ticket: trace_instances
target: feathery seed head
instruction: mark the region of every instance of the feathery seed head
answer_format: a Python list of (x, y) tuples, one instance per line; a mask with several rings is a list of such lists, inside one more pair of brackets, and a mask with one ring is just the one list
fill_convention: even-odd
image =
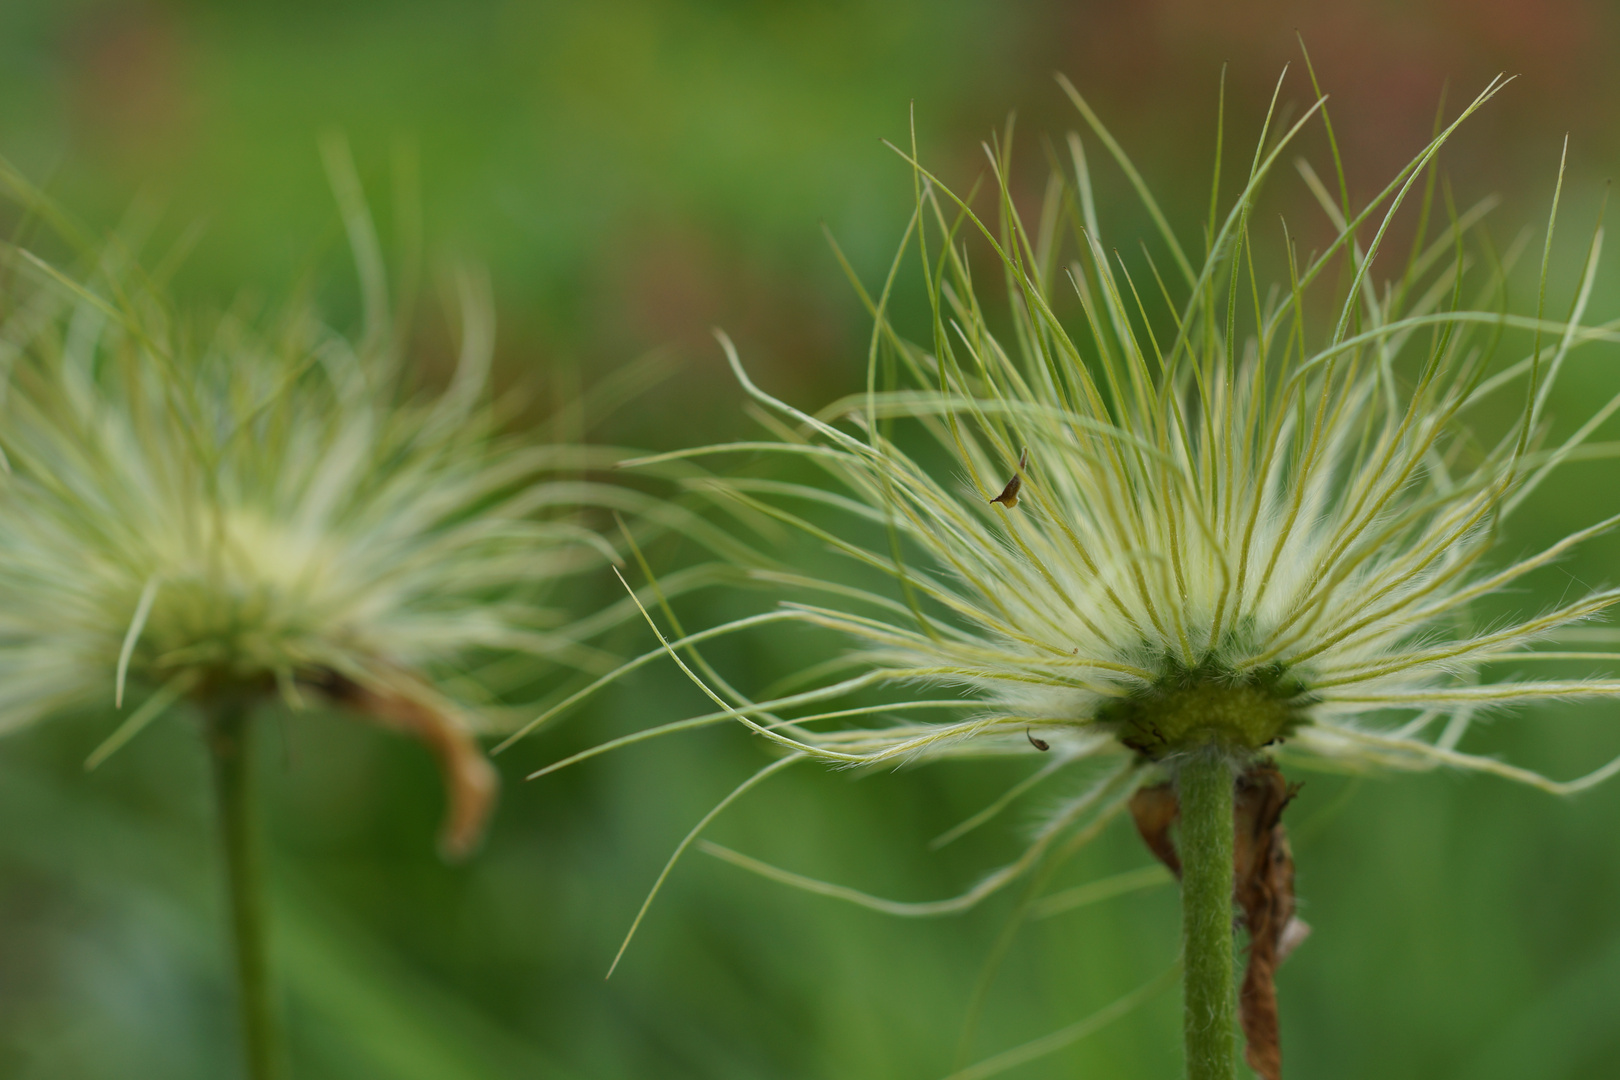
[[(850, 561), (857, 574), (821, 577), (789, 559), (758, 552), (749, 563), (755, 583), (783, 595), (779, 608), (688, 635), (664, 602), (674, 641), (642, 607), (661, 645), (535, 721), (662, 654), (670, 657), (717, 708), (579, 752), (534, 776), (649, 738), (733, 720), (784, 752), (728, 793), (678, 844), (629, 929), (620, 957), (678, 859), (725, 808), (798, 760), (856, 767), (985, 755), (1051, 755), (990, 805), (935, 840), (941, 846), (984, 824), (1075, 761), (1113, 758), (1113, 764), (1045, 818), (1020, 854), (953, 898), (906, 903), (807, 877), (704, 840), (705, 852), (779, 882), (895, 915), (960, 913), (1025, 875), (1035, 878), (1009, 924), (1197, 872), (1183, 894), (1189, 930), (1189, 1052), (1225, 1013), (1193, 1005), (1194, 959), (1205, 1006), (1232, 990), (1221, 943), (1236, 910), (1250, 937), (1241, 1008), (1249, 1065), (1266, 1078), (1281, 1074), (1273, 970), (1309, 930), (1295, 917), (1292, 858), (1281, 816), (1296, 790), (1267, 759), (1339, 769), (1465, 767), (1567, 794), (1620, 772), (1620, 759), (1566, 783), (1458, 747), (1481, 708), (1620, 694), (1619, 653), (1546, 650), (1561, 635), (1615, 641), (1620, 632), (1570, 629), (1620, 602), (1620, 590), (1598, 588), (1532, 616), (1482, 627), (1479, 605), (1620, 521), (1609, 517), (1505, 566), (1489, 561), (1503, 522), (1564, 462), (1617, 454), (1590, 438), (1620, 407), (1616, 394), (1555, 443), (1546, 412), (1553, 384), (1577, 347), (1620, 340), (1620, 324), (1584, 323), (1604, 231), (1596, 229), (1566, 318), (1546, 315), (1554, 197), (1534, 316), (1510, 312), (1506, 286), (1521, 245), (1500, 253), (1478, 227), (1489, 203), (1458, 214), (1447, 189), (1437, 211), (1436, 157), (1454, 129), (1501, 88), (1495, 80), (1357, 213), (1339, 169), (1336, 197), (1303, 160), (1296, 166), (1334, 231), (1330, 243), (1305, 254), (1287, 229), (1261, 229), (1257, 196), (1297, 133), (1318, 114), (1338, 166), (1322, 95), (1287, 131), (1274, 131), (1275, 96), (1235, 203), (1219, 215), (1221, 140), (1202, 260), (1190, 257), (1126, 154), (1067, 80), (1063, 88), (1139, 194), (1159, 241), (1130, 262), (1109, 246), (1079, 135), (1030, 223), (1012, 195), (1010, 136), (987, 148), (992, 198), (956, 195), (910, 153), (917, 208), (882, 289), (872, 292), (843, 264), (874, 319), (866, 389), (811, 415), (755, 386), (726, 336), (720, 345), (772, 438), (656, 455), (642, 466), (743, 452), (775, 454), (820, 472), (823, 483), (701, 474), (692, 486), (723, 506), (777, 519)], [(832, 631), (852, 648), (755, 696), (712, 666), (699, 649), (708, 639), (793, 623)], [(1042, 898), (1050, 873), (1126, 811), (1161, 864)], [(1091, 1018), (957, 1073), (984, 1077), (1053, 1050), (1155, 993), (1175, 970)], [(915, 251), (930, 315), (921, 342), (907, 339), (889, 317), (895, 280)], [(1009, 319), (987, 315), (974, 248), (989, 249), (1008, 294)], [(1598, 668), (1586, 679), (1503, 678), (1504, 664), (1581, 663)], [(1416, 225), (1404, 260), (1388, 241), (1398, 214)], [(1505, 425), (1491, 410), (1516, 393)], [(1268, 259), (1282, 279), (1262, 288)], [(893, 587), (862, 587), (877, 572)]]
[[(1333, 230), (1325, 248), (1304, 253), (1287, 226), (1262, 228), (1256, 199), (1298, 133), (1325, 109), (1322, 96), (1284, 131), (1269, 112), (1248, 172), (1224, 216), (1213, 198), (1200, 260), (1188, 253), (1119, 144), (1067, 81), (1063, 87), (1140, 196), (1158, 235), (1134, 265), (1117, 252), (1094, 198), (1085, 140), (1075, 134), (1032, 222), (1020, 213), (1010, 185), (1010, 137), (986, 148), (992, 198), (957, 196), (909, 152), (917, 209), (882, 289), (869, 292), (844, 263), (874, 319), (866, 389), (811, 415), (756, 387), (724, 334), (720, 344), (775, 440), (706, 447), (643, 459), (646, 464), (763, 450), (819, 470), (827, 483), (704, 477), (698, 489), (790, 525), (893, 588), (823, 578), (760, 555), (753, 579), (785, 595), (779, 609), (660, 644), (714, 703), (717, 711), (607, 744), (552, 767), (667, 731), (735, 720), (788, 753), (741, 785), (692, 831), (676, 858), (721, 808), (789, 763), (806, 759), (853, 767), (965, 756), (1054, 753), (1041, 768), (941, 842), (982, 824), (1072, 761), (1114, 757), (1114, 768), (1046, 821), (1019, 857), (953, 900), (902, 904), (801, 877), (709, 843), (705, 849), (755, 872), (892, 913), (927, 915), (961, 910), (1093, 837), (1156, 774), (1210, 745), (1241, 765), (1267, 746), (1292, 763), (1354, 769), (1461, 767), (1568, 793), (1620, 772), (1620, 760), (1564, 784), (1458, 746), (1482, 708), (1620, 694), (1619, 653), (1550, 651), (1541, 646), (1613, 607), (1620, 590), (1598, 588), (1532, 616), (1481, 627), (1477, 607), (1617, 522), (1610, 517), (1504, 566), (1489, 560), (1502, 524), (1564, 462), (1616, 454), (1590, 438), (1620, 407), (1611, 397), (1559, 441), (1549, 441), (1548, 398), (1565, 363), (1579, 347), (1620, 340), (1616, 325), (1584, 323), (1604, 233), (1596, 229), (1565, 317), (1546, 313), (1553, 205), (1534, 315), (1509, 310), (1507, 282), (1523, 245), (1499, 252), (1478, 227), (1489, 203), (1458, 213), (1437, 181), (1436, 157), (1453, 131), (1501, 88), (1493, 82), (1358, 212), (1301, 159), (1295, 165)], [(780, 623), (829, 629), (855, 645), (839, 663), (809, 668), (790, 691), (759, 701), (716, 674), (697, 649), (704, 639)], [(920, 264), (930, 318), (920, 342), (906, 338), (888, 317), (896, 279), (913, 254)], [(1010, 319), (987, 315), (974, 248), (989, 249), (1009, 297)], [(1581, 663), (1597, 668), (1590, 678), (1503, 678), (1504, 664)], [(1409, 251), (1391, 251), (1396, 217), (1416, 225)], [(878, 704), (845, 704), (875, 687), (892, 691)], [(1493, 410), (1506, 401), (1512, 420), (1492, 430)], [(1282, 278), (1262, 286), (1268, 261)]]
[[(1287, 281), (1259, 287), (1255, 196), (1286, 147), (1323, 101), (1278, 138), (1267, 126), (1236, 205), (1205, 228), (1206, 259), (1193, 263), (1110, 135), (1071, 87), (1076, 104), (1140, 189), (1168, 257), (1144, 250), (1150, 286), (1105, 246), (1082, 140), (1071, 137), (1072, 173), (1052, 179), (1037, 224), (1022, 220), (1008, 186), (1009, 148), (986, 148), (998, 193), (991, 219), (916, 163), (919, 202), (906, 245), (920, 253), (934, 318), (929, 346), (904, 340), (886, 315), (896, 267), (877, 300), (868, 389), (811, 416), (774, 399), (750, 382), (728, 341), (725, 347), (748, 392), (794, 424), (778, 450), (814, 461), (850, 494), (733, 480), (730, 496), (790, 522), (898, 582), (892, 598), (773, 571), (760, 578), (856, 599), (846, 607), (792, 606), (793, 617), (859, 640), (867, 684), (929, 682), (965, 688), (977, 716), (834, 733), (780, 724), (770, 736), (808, 755), (848, 764), (1026, 747), (1026, 728), (1070, 732), (1094, 753), (1119, 748), (1153, 761), (1209, 742), (1246, 753), (1288, 739), (1291, 753), (1427, 767), (1445, 761), (1533, 779), (1453, 750), (1481, 705), (1620, 693), (1616, 679), (1494, 681), (1490, 665), (1538, 658), (1531, 644), (1609, 609), (1620, 593), (1602, 588), (1541, 614), (1483, 631), (1469, 625), (1470, 608), (1613, 524), (1604, 520), (1506, 568), (1485, 569), (1500, 525), (1562, 461), (1613, 452), (1587, 439), (1620, 405), (1612, 399), (1557, 446), (1544, 446), (1552, 382), (1577, 346), (1616, 339), (1614, 327), (1581, 324), (1603, 235), (1597, 231), (1567, 320), (1512, 314), (1501, 306), (1514, 252), (1467, 251), (1484, 208), (1451, 217), (1431, 238), (1435, 158), (1451, 131), (1499, 89), (1494, 82), (1357, 216), (1298, 162), (1337, 234), (1328, 248), (1305, 258), (1284, 226), (1277, 237)], [(888, 534), (888, 543), (866, 547), (762, 497), (767, 490), (845, 507)], [(1011, 335), (998, 331), (977, 297), (968, 237), (994, 250), (1012, 300)], [(1475, 425), (1482, 406), (1519, 391), (1518, 419), (1487, 442)], [(1391, 221), (1403, 209), (1423, 224), (1404, 265), (1383, 251)], [(907, 420), (938, 448), (919, 458), (895, 425)], [(1501, 363), (1499, 343), (1523, 339), (1528, 354)], [(928, 466), (940, 448), (956, 461), (952, 470)], [(773, 705), (730, 703), (749, 718)], [(1380, 283), (1373, 264), (1397, 271)]]
[[(484, 392), (493, 337), (489, 299), (477, 275), (459, 275), (462, 349), (454, 376), (442, 393), (413, 388), (385, 308), (375, 240), (344, 156), (333, 170), (362, 270), (368, 325), (357, 342), (326, 328), (307, 305), (296, 303), (280, 321), (182, 316), (113, 242), (83, 276), (70, 276), (23, 250), (9, 253), (8, 309), (0, 333), (5, 385), (0, 438), (12, 470), (0, 493), (0, 728), (10, 729), (71, 707), (116, 702), (128, 717), (92, 764), (180, 700), (208, 709), (281, 695), (296, 707), (309, 692), (426, 743), (441, 762), (453, 804), (443, 840), (447, 853), (463, 854), (476, 842), (496, 781), (475, 737), (482, 706), (497, 692), (474, 669), (508, 654), (531, 654), (595, 668), (602, 663), (546, 601), (557, 579), (612, 558), (613, 550), (570, 518), (591, 496), (591, 485), (565, 477), (612, 459), (577, 448), (532, 446), (501, 434)], [(43, 200), (9, 175), (31, 206)]]

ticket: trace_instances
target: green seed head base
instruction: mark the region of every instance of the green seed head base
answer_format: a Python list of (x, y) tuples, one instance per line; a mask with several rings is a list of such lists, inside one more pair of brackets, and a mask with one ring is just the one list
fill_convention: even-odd
[(1153, 760), (1208, 744), (1234, 751), (1254, 751), (1286, 737), (1305, 720), (1305, 710), (1311, 701), (1302, 684), (1279, 665), (1238, 675), (1207, 659), (1190, 668), (1167, 656), (1165, 663), (1167, 674), (1146, 690), (1106, 705), (1098, 714), (1098, 721), (1113, 728), (1120, 743)]

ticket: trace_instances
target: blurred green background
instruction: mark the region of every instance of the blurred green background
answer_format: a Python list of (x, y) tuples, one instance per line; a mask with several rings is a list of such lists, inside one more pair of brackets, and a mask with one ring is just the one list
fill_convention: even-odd
[[(1620, 10), (1581, 0), (1203, 4), (858, 0), (824, 4), (621, 0), (569, 3), (294, 0), (280, 4), (12, 0), (0, 5), (0, 152), (101, 230), (141, 207), (169, 238), (206, 225), (179, 283), (199, 303), (279, 292), (308, 273), (339, 316), (350, 299), (340, 230), (315, 147), (323, 130), (347, 134), (386, 231), (400, 234), (391, 194), (414, 174), (428, 251), (487, 263), (497, 284), (502, 379), (569, 386), (662, 346), (684, 360), (674, 381), (618, 414), (601, 437), (652, 448), (715, 440), (748, 430), (737, 391), (707, 336), (716, 323), (734, 334), (761, 383), (801, 405), (815, 406), (859, 385), (867, 326), (818, 229), (825, 221), (868, 281), (880, 275), (907, 216), (911, 179), (878, 138), (904, 139), (911, 101), (924, 154), (949, 180), (972, 181), (984, 138), (1015, 109), (1032, 193), (1041, 171), (1038, 137), (1077, 126), (1050, 73), (1067, 71), (1124, 140), (1178, 222), (1191, 226), (1205, 205), (1218, 70), (1228, 60), (1232, 138), (1252, 138), (1274, 79), (1306, 34), (1346, 148), (1352, 189), (1365, 197), (1420, 147), (1446, 82), (1454, 108), (1499, 70), (1520, 75), (1443, 159), (1461, 202), (1500, 192), (1499, 237), (1543, 221), (1565, 132), (1572, 146), (1557, 306), (1563, 305), (1607, 175), (1620, 161)], [(657, 869), (689, 824), (762, 761), (757, 746), (729, 728), (647, 745), (526, 785), (521, 775), (570, 751), (701, 706), (676, 672), (656, 668), (499, 759), (509, 787), (486, 852), (455, 868), (433, 856), (438, 781), (419, 748), (323, 713), (275, 720), (266, 779), (275, 889), (276, 951), (298, 1078), (935, 1078), (950, 1072), (972, 988), (1014, 898), (961, 918), (907, 923), (783, 889), (697, 854), (679, 868), (613, 980), (601, 976)], [(1620, 1054), (1620, 784), (1566, 802), (1485, 779), (1439, 775), (1360, 780), (1311, 776), (1294, 811), (1300, 897), (1316, 933), (1282, 971), (1284, 1046), (1291, 1075), (1318, 1077), (1613, 1077)], [(204, 761), (186, 722), (169, 720), (87, 777), (80, 764), (114, 722), (108, 714), (67, 718), (0, 744), (0, 1075), (24, 1079), (235, 1076), (232, 1018)], [(1008, 762), (856, 776), (800, 770), (748, 797), (714, 827), (717, 840), (794, 868), (905, 899), (949, 895), (1008, 857), (1043, 805), (1083, 781), (1078, 771), (969, 840), (932, 854), (926, 840), (984, 805), (1031, 766)], [(1027, 925), (994, 982), (973, 1060), (1071, 1023), (1156, 975), (1176, 952), (1176, 898), (1165, 888)], [(1084, 1041), (1008, 1076), (1172, 1077), (1179, 1068), (1179, 1021), (1174, 991)], [(1612, 706), (1504, 717), (1471, 743), (1566, 777), (1620, 751)], [(1612, 463), (1572, 468), (1501, 541), (1523, 551), (1618, 508)], [(1504, 607), (1535, 608), (1578, 582), (1612, 581), (1620, 544), (1598, 542)], [(1560, 399), (1569, 418), (1620, 385), (1615, 356), (1594, 354), (1573, 370)], [(800, 660), (798, 640), (731, 642), (717, 657), (766, 681)], [(1149, 861), (1122, 824), (1064, 874), (1077, 882)], [(1110, 171), (1102, 182), (1117, 244), (1133, 244), (1144, 223)], [(746, 609), (752, 598), (697, 597), (685, 606), (694, 626)], [(1603, 318), (1620, 308), (1611, 269), (1593, 306)], [(430, 368), (449, 350), (430, 329), (417, 348)], [(599, 606), (615, 594), (596, 581), (578, 599)], [(639, 652), (647, 637), (632, 626), (614, 644)], [(1285, 192), (1291, 222), (1313, 211)], [(1284, 100), (1309, 100), (1296, 71)]]

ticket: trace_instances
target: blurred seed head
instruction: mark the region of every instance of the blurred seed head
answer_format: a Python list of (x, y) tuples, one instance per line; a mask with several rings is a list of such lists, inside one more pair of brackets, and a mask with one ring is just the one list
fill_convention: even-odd
[[(610, 464), (610, 452), (531, 444), (504, 433), (486, 390), (493, 340), (493, 311), (485, 281), (471, 270), (452, 276), (462, 349), (452, 378), (437, 391), (414, 382), (387, 306), (381, 253), (345, 150), (334, 143), (327, 154), (361, 274), (365, 329), (353, 339), (327, 326), (305, 298), (271, 318), (184, 312), (116, 239), (83, 249), (84, 266), (64, 270), (23, 249), (7, 251), (8, 301), (0, 338), (5, 384), (0, 440), (11, 467), (0, 494), (0, 724), (9, 730), (75, 706), (117, 704), (128, 718), (94, 762), (179, 700), (204, 706), (281, 697), (296, 708), (314, 695), (425, 742), (440, 760), (452, 802), (442, 845), (449, 855), (475, 847), (496, 791), (495, 775), (474, 738), (503, 688), (482, 676), (501, 659), (527, 655), (596, 669), (604, 663), (552, 601), (558, 580), (615, 558), (613, 548), (582, 525), (577, 511), (593, 498), (583, 470)], [(49, 204), (9, 172), (10, 184), (31, 209)]]

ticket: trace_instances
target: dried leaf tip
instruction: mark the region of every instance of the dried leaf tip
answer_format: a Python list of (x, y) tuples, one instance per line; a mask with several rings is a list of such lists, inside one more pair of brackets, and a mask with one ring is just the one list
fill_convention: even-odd
[(1019, 501), (1018, 497), (1022, 484), (1022, 477), (1028, 465), (1028, 447), (1021, 451), (1018, 463), (1017, 471), (1004, 488), (997, 496), (989, 500), (990, 503), (999, 503), (1009, 510), (1016, 507)]
[(471, 731), (442, 703), (435, 702), (427, 692), (415, 693), (402, 675), (399, 689), (362, 685), (337, 673), (323, 671), (315, 685), (331, 699), (381, 727), (418, 740), (433, 754), (442, 777), (446, 795), (446, 810), (439, 837), (439, 852), (446, 861), (459, 862), (470, 856), (480, 847), (499, 792), (499, 777)]

